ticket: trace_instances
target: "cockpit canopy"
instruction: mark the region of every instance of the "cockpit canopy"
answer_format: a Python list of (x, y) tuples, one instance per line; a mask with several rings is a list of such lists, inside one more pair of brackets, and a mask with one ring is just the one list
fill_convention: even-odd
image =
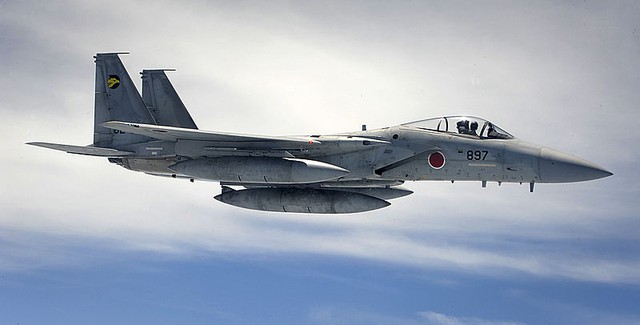
[(446, 116), (448, 117), (433, 118), (402, 124), (402, 126), (413, 127), (423, 129), (478, 137), (484, 139), (513, 139), (514, 137), (509, 133), (505, 131), (491, 122), (481, 118), (470, 116)]

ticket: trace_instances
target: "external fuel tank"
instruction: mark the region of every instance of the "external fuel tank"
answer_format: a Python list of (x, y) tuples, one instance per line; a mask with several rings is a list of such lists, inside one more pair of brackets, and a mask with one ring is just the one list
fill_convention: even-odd
[(259, 184), (305, 184), (333, 180), (349, 174), (349, 171), (337, 166), (322, 162), (305, 159), (269, 157), (221, 157), (217, 158), (202, 158), (189, 160), (177, 163), (169, 167), (178, 173), (196, 178), (225, 182), (233, 182)]
[(371, 196), (360, 193), (321, 189), (271, 188), (254, 188), (237, 190), (224, 186), (221, 194), (214, 196), (216, 200), (235, 206), (248, 209), (265, 211), (325, 214), (354, 213), (379, 209), (391, 205), (387, 201)]

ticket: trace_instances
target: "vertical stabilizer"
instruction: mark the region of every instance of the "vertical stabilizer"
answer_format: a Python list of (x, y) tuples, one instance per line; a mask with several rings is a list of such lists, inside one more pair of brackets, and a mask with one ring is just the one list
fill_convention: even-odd
[(99, 53), (94, 57), (96, 65), (95, 100), (94, 141), (94, 146), (106, 148), (125, 149), (132, 144), (150, 141), (150, 138), (144, 136), (121, 132), (105, 128), (99, 125), (105, 122), (112, 121), (132, 122), (148, 124), (157, 124), (145, 105), (117, 53)]
[(149, 111), (155, 119), (158, 125), (169, 126), (193, 129), (197, 129), (196, 125), (168, 78), (164, 70), (142, 70), (142, 98)]

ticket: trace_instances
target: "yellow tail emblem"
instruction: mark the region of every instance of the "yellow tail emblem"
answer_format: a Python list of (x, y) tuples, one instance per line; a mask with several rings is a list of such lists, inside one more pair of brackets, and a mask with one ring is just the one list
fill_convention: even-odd
[(108, 79), (107, 80), (107, 86), (111, 89), (117, 89), (120, 84), (120, 78), (116, 75), (109, 75)]

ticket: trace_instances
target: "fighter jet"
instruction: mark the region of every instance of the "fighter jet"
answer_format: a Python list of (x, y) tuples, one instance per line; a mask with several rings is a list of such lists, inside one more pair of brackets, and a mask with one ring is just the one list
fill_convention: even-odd
[(231, 205), (254, 210), (322, 214), (355, 213), (379, 209), (390, 205), (389, 200), (409, 195), (413, 192), (400, 186), (407, 181), (478, 181), (485, 187), (488, 182), (528, 183), (532, 193), (535, 183), (557, 183), (586, 181), (611, 176), (611, 172), (589, 161), (552, 149), (520, 140), (490, 121), (472, 116), (450, 116), (427, 119), (368, 131), (364, 124), (361, 131), (327, 135), (274, 136), (238, 134), (199, 130), (163, 70), (143, 70), (141, 96), (121, 61), (118, 53), (99, 53), (94, 57), (96, 65), (93, 144), (85, 146), (38, 142), (28, 144), (75, 154), (103, 157), (127, 169), (158, 176), (220, 182), (222, 190), (214, 199)]

